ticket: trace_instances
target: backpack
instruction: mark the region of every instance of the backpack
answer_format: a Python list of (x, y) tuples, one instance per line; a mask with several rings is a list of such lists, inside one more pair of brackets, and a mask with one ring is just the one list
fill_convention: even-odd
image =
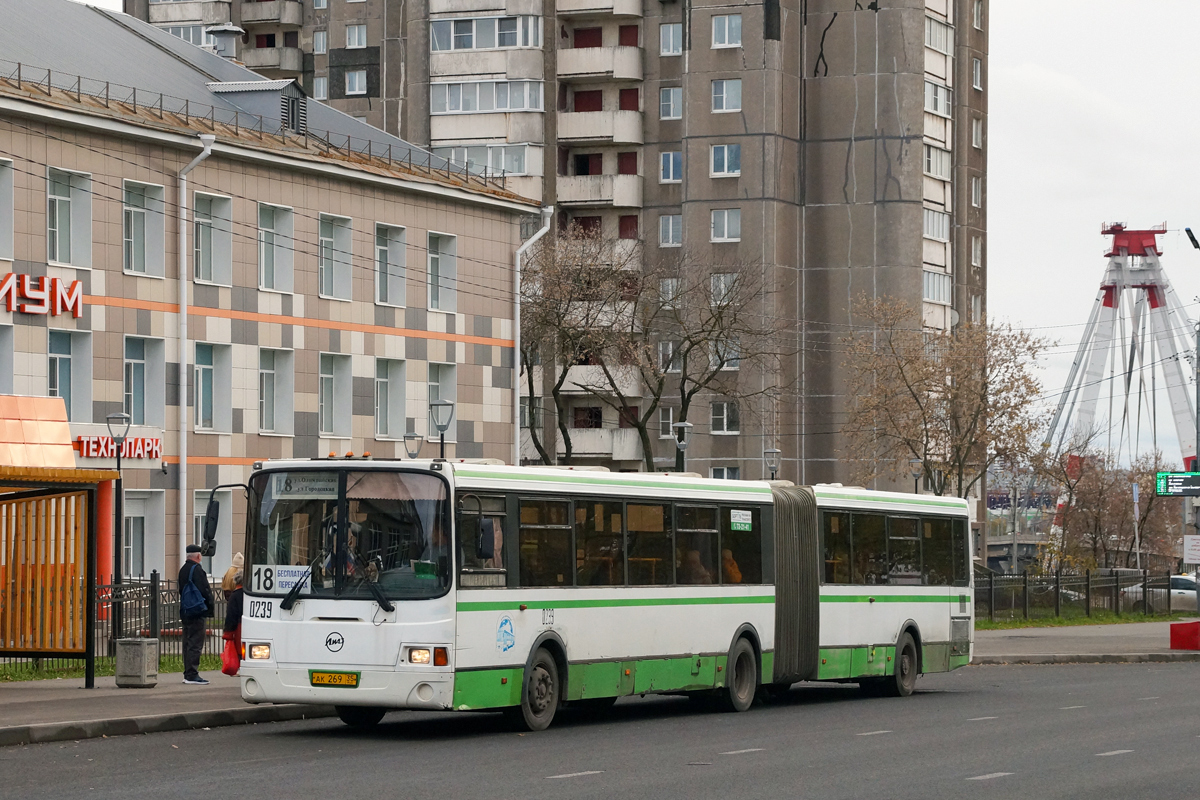
[(181, 589), (181, 616), (186, 619), (201, 617), (207, 613), (208, 605), (201, 592), (192, 580), (196, 565), (193, 564), (187, 581)]

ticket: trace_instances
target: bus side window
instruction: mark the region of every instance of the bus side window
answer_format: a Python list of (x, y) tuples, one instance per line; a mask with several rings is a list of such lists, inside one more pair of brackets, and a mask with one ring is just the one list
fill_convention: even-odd
[(670, 585), (674, 580), (673, 571), (674, 563), (670, 514), (670, 506), (663, 504), (630, 504), (626, 506), (627, 524), (628, 576), (630, 585)]
[(570, 504), (564, 501), (551, 501), (522, 499), (520, 503), (519, 552), (519, 574), (522, 587), (569, 586), (573, 583), (573, 568), (571, 546)]
[(886, 527), (886, 516), (878, 514), (852, 513), (851, 518), (851, 536), (853, 548), (852, 583), (860, 585), (874, 585), (887, 583), (888, 569)]
[(953, 548), (953, 582), (955, 586), (968, 586), (970, 582), (970, 576), (972, 567), (970, 541), (967, 520), (961, 518), (953, 520), (954, 531), (952, 536)]
[(576, 514), (576, 586), (623, 586), (625, 582), (625, 571), (622, 526), (623, 511), (621, 502), (606, 502), (594, 500), (577, 500), (575, 508)]
[(823, 529), (824, 567), (824, 583), (829, 584), (851, 584), (851, 563), (850, 514), (846, 512), (825, 512)]
[(923, 572), (926, 585), (946, 586), (954, 581), (954, 548), (952, 528), (952, 520), (945, 518), (926, 518), (922, 520)]
[(677, 506), (676, 573), (676, 583), (683, 585), (700, 585), (715, 584), (719, 581), (717, 548), (718, 544), (717, 508)]
[(726, 508), (721, 508), (721, 584), (762, 584), (762, 532), (759, 508)]
[(918, 535), (919, 520), (907, 517), (888, 517), (888, 551), (889, 559), (888, 582), (894, 585), (918, 585), (922, 584), (921, 565), (921, 540)]
[[(460, 569), (465, 570), (498, 570), (504, 568), (504, 535), (506, 498), (502, 496), (487, 496), (469, 495), (461, 504), (459, 539), (460, 547)], [(488, 545), (483, 539), (490, 539), (492, 558), (481, 558), (479, 544)]]

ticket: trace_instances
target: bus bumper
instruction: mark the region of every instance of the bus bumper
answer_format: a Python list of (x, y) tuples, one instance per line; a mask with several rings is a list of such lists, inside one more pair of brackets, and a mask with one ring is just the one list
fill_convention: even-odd
[(311, 681), (309, 668), (249, 668), (244, 661), (240, 670), (242, 699), (249, 703), (286, 703), (366, 706), (436, 710), (451, 709), (453, 701), (454, 676), (452, 671), (423, 670), (419, 672), (386, 670), (338, 665), (333, 671), (358, 673), (358, 685), (354, 687), (314, 686)]

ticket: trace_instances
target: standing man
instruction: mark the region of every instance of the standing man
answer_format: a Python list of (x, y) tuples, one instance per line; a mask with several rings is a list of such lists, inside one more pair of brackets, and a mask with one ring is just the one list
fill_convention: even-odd
[(206, 631), (206, 620), (213, 613), (214, 601), (208, 577), (200, 563), (201, 557), (201, 547), (193, 544), (186, 547), (186, 560), (180, 571), (178, 579), (180, 593), (183, 642), (184, 684), (205, 685), (210, 682), (200, 676), (198, 669)]

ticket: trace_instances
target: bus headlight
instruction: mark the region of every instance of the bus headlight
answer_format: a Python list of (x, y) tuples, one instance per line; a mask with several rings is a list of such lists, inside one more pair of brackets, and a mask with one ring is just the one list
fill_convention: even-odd
[(263, 660), (270, 659), (271, 655), (271, 648), (269, 644), (252, 644), (248, 646), (249, 658), (252, 660)]
[(426, 664), (430, 663), (430, 649), (414, 649), (409, 649), (409, 662), (416, 664)]

